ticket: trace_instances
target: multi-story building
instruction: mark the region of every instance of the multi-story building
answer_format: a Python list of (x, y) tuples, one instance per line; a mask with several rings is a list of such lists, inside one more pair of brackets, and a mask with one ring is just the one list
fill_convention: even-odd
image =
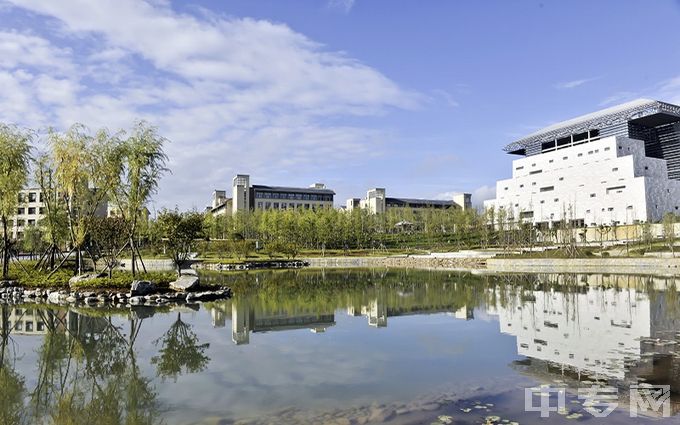
[(505, 217), (510, 222), (526, 222), (543, 227), (550, 227), (564, 220), (578, 226), (595, 226), (603, 224), (628, 224), (661, 220), (666, 212), (680, 213), (680, 106), (652, 100), (641, 99), (549, 126), (506, 146), (505, 151), (523, 157), (513, 161), (512, 178), (498, 181), (496, 188), (496, 198), (485, 202), (485, 208), (494, 208), (497, 217)]
[(251, 185), (249, 175), (243, 175), (239, 174), (233, 178), (232, 195), (232, 212), (255, 210), (280, 209), (303, 209), (332, 208), (335, 192), (329, 189), (323, 183), (317, 183), (307, 188), (256, 185)]
[(211, 204), (206, 210), (214, 215), (229, 214), (246, 211), (276, 209), (309, 209), (332, 208), (333, 206), (335, 192), (329, 189), (323, 183), (316, 183), (308, 188), (258, 185), (250, 185), (250, 175), (239, 174), (233, 178), (232, 197), (228, 199), (226, 190), (214, 190)]
[(415, 210), (429, 208), (437, 209), (456, 208), (466, 210), (472, 208), (471, 198), (471, 194), (467, 193), (463, 193), (455, 195), (452, 200), (441, 200), (423, 199), (405, 198), (387, 197), (385, 188), (375, 188), (367, 191), (366, 197), (362, 199), (358, 198), (351, 198), (346, 201), (346, 210), (351, 211), (357, 208), (366, 209), (373, 214), (380, 214), (384, 213), (391, 208), (409, 208)]
[[(11, 218), (11, 237), (14, 239), (22, 239), (24, 233), (28, 227), (38, 225), (44, 217), (46, 213), (46, 207), (41, 190), (38, 188), (28, 188), (20, 191), (18, 198), (17, 210), (15, 216)], [(117, 211), (115, 205), (111, 204), (106, 199), (97, 206), (94, 216), (103, 217), (115, 216)], [(143, 214), (148, 218), (148, 210)]]
[(45, 206), (42, 199), (42, 194), (39, 188), (29, 188), (20, 191), (19, 196), (16, 215), (12, 219), (11, 234), (13, 239), (21, 239), (26, 228), (30, 226), (36, 226), (45, 213)]
[(207, 211), (215, 216), (227, 214), (232, 214), (232, 198), (227, 198), (225, 190), (215, 190), (213, 192), (211, 205), (207, 207)]

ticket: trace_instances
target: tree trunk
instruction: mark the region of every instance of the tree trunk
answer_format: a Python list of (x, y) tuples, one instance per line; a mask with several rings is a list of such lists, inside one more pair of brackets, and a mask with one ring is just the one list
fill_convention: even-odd
[(131, 258), (132, 276), (135, 277), (136, 275), (136, 253), (134, 241), (134, 239), (131, 235), (130, 239), (130, 243), (129, 241), (131, 252)]
[(7, 219), (4, 215), (2, 218), (3, 234), (3, 244), (2, 257), (3, 255), (2, 262), (3, 266), (2, 267), (2, 278), (6, 280), (9, 276), (9, 262), (10, 258), (9, 254), (9, 237), (7, 227)]

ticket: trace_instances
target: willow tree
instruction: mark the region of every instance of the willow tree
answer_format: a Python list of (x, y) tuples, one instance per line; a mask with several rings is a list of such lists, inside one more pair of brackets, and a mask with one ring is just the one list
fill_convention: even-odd
[(43, 268), (54, 269), (56, 258), (62, 255), (61, 247), (68, 238), (68, 228), (64, 204), (58, 190), (58, 185), (55, 176), (55, 168), (52, 156), (46, 153), (41, 153), (37, 158), (34, 164), (34, 179), (40, 190), (41, 201), (44, 207), (44, 213), (40, 224), (47, 247), (35, 266), (36, 269)]
[(137, 256), (144, 267), (136, 238), (144, 209), (153, 196), (157, 191), (161, 177), (168, 171), (166, 164), (168, 157), (164, 152), (163, 147), (168, 140), (158, 134), (157, 128), (143, 121), (136, 123), (130, 135), (122, 143), (122, 168), (121, 179), (114, 194), (120, 216), (127, 224), (129, 244), (132, 255), (132, 274), (136, 273)]
[(14, 126), (0, 124), (0, 219), (2, 223), (3, 238), (2, 249), (2, 279), (7, 279), (9, 272), (10, 250), (9, 218), (15, 215), (20, 192), (26, 184), (28, 178), (32, 135), (31, 132), (21, 130)]
[(105, 203), (110, 193), (118, 182), (120, 173), (121, 155), (120, 143), (116, 135), (111, 135), (105, 130), (99, 130), (94, 137), (90, 135), (86, 127), (80, 124), (75, 124), (64, 133), (50, 132), (49, 137), (54, 166), (54, 172), (58, 187), (59, 194), (65, 206), (72, 252), (76, 252), (77, 274), (82, 273), (82, 253), (88, 234), (90, 219), (97, 214), (105, 214)]

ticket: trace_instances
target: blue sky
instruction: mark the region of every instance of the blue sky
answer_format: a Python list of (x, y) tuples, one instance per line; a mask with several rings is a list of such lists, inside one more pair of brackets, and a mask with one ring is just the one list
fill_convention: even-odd
[(504, 145), (543, 126), (642, 96), (680, 103), (680, 1), (443, 1), (414, 2), (387, 0), (249, 0), (184, 2), (119, 0), (0, 0), (0, 120), (38, 129), (65, 128), (77, 121), (92, 127), (129, 128), (134, 119), (147, 119), (172, 141), (168, 146), (173, 174), (164, 178), (154, 207), (203, 208), (213, 189), (228, 189), (234, 173), (249, 173), (252, 183), (294, 185), (324, 182), (336, 191), (338, 204), (375, 186), (386, 187), (389, 195), (413, 197), (446, 197), (458, 191), (473, 192), (475, 204), (493, 196), (494, 181), (510, 176), (510, 157), (501, 151)]

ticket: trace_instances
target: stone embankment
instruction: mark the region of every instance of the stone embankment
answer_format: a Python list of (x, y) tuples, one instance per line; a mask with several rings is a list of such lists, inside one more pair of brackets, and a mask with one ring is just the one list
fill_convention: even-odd
[(471, 269), (481, 269), (485, 267), (487, 259), (478, 257), (451, 257), (431, 255), (420, 255), (416, 256), (395, 256), (373, 257), (336, 257), (308, 258), (303, 260), (311, 267), (316, 268), (361, 268), (390, 267), (409, 268), (432, 269), (466, 270)]
[(209, 263), (197, 262), (191, 266), (198, 269), (217, 271), (255, 270), (262, 269), (297, 269), (309, 266), (308, 262), (303, 260), (273, 260), (271, 261), (257, 261), (238, 263)]
[(564, 259), (536, 258), (498, 258), (494, 252), (469, 252), (465, 253), (434, 253), (427, 255), (371, 257), (339, 257), (311, 258), (303, 259), (310, 267), (319, 268), (387, 268), (391, 267), (429, 269), (458, 270), (474, 270), (478, 272), (509, 273), (589, 273), (622, 274), (675, 275), (680, 274), (680, 258), (652, 258), (648, 257), (628, 258), (619, 257), (599, 258)]
[(35, 303), (79, 306), (128, 308), (132, 306), (160, 306), (178, 304), (184, 304), (223, 299), (231, 297), (232, 293), (228, 287), (192, 292), (158, 291), (152, 283), (145, 281), (134, 281), (129, 292), (109, 291), (70, 290), (62, 289), (40, 289), (26, 288), (19, 286), (8, 286), (0, 287), (0, 304), (12, 304)]
[(606, 258), (553, 259), (545, 258), (528, 259), (520, 258), (491, 258), (487, 260), (486, 269), (491, 272), (541, 273), (563, 273), (567, 272), (574, 273), (635, 274), (675, 275), (680, 273), (680, 258), (661, 258), (645, 257), (639, 258), (610, 257)]

